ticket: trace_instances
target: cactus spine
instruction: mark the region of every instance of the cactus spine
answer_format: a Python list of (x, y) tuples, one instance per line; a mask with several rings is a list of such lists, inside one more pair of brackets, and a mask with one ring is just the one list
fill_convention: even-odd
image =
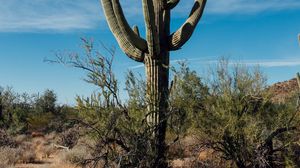
[(148, 120), (149, 123), (158, 126), (155, 136), (158, 144), (159, 153), (164, 153), (164, 144), (166, 128), (166, 112), (168, 108), (168, 102), (169, 69), (169, 52), (180, 49), (190, 38), (203, 13), (206, 2), (206, 0), (196, 0), (189, 16), (182, 26), (174, 33), (170, 34), (170, 12), (178, 4), (180, 0), (142, 0), (144, 17), (146, 30), (146, 40), (141, 37), (136, 26), (132, 29), (130, 27), (123, 13), (119, 0), (101, 0), (102, 6), (109, 26), (119, 45), (128, 57), (136, 61), (145, 63), (147, 82), (148, 111), (150, 114)]

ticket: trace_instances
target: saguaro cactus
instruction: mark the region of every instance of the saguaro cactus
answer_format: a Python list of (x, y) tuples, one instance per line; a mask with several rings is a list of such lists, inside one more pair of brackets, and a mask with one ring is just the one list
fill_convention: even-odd
[(169, 93), (168, 89), (169, 81), (169, 52), (180, 49), (190, 38), (203, 13), (206, 2), (206, 0), (196, 0), (188, 18), (178, 30), (171, 34), (170, 31), (170, 11), (178, 4), (180, 0), (142, 0), (144, 17), (146, 30), (146, 40), (140, 36), (138, 27), (135, 26), (131, 29), (123, 13), (119, 0), (101, 0), (104, 11), (108, 24), (118, 43), (127, 56), (136, 61), (145, 63), (145, 65), (147, 80), (147, 97), (149, 101), (148, 106), (148, 110), (151, 114), (148, 122), (159, 127), (158, 128), (154, 135), (156, 136), (159, 150), (158, 153), (163, 153), (166, 128), (166, 113), (168, 106), (167, 102)]

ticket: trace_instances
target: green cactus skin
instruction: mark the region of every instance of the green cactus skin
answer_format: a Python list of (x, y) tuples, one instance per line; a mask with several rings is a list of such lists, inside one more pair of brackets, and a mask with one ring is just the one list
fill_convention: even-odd
[(188, 18), (178, 30), (171, 34), (170, 31), (170, 13), (173, 8), (177, 6), (180, 0), (142, 0), (146, 32), (146, 41), (140, 36), (138, 28), (135, 26), (131, 29), (123, 13), (119, 0), (101, 0), (102, 6), (109, 26), (119, 45), (128, 57), (136, 61), (145, 63), (147, 86), (148, 112), (151, 112), (148, 118), (148, 123), (151, 124), (158, 125), (158, 131), (154, 133), (158, 143), (159, 149), (158, 154), (158, 158), (163, 157), (164, 149), (165, 132), (167, 127), (166, 120), (166, 112), (168, 108), (168, 98), (169, 92), (168, 88), (169, 82), (169, 61), (170, 51), (178, 50), (189, 40), (202, 16), (205, 6), (207, 0), (196, 0)]
[(118, 42), (118, 43), (128, 57), (132, 58), (134, 60), (139, 62), (143, 62), (144, 58), (145, 51), (143, 51), (134, 46), (136, 46), (137, 45), (130, 42), (133, 40), (130, 40), (128, 35), (124, 35), (124, 31), (121, 27), (120, 25), (126, 26), (129, 23), (119, 23), (116, 16), (113, 6), (112, 0), (102, 0), (102, 4), (104, 11), (106, 17), (110, 28), (115, 37)]
[(147, 50), (147, 42), (143, 39), (136, 35), (135, 33), (130, 27), (126, 20), (122, 10), (121, 6), (119, 2), (119, 0), (112, 0), (113, 7), (117, 21), (124, 37), (125, 35), (126, 37), (132, 45), (139, 49), (143, 51)]
[(189, 39), (192, 35), (192, 34), (200, 19), (203, 13), (203, 8), (201, 7), (205, 6), (206, 2), (207, 1), (200, 0), (196, 0), (188, 19), (186, 21), (177, 31), (170, 36), (169, 41), (169, 48), (172, 50), (177, 50), (181, 48)]

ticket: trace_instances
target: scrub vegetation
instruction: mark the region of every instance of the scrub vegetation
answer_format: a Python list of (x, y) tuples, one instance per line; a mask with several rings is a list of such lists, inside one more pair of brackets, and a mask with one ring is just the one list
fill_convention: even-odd
[(41, 94), (16, 93), (11, 87), (0, 87), (0, 168), (20, 167), (40, 167), (57, 168), (84, 167), (88, 168), (119, 167), (125, 168), (146, 167), (160, 168), (165, 167), (251, 168), (300, 167), (300, 134), (299, 130), (300, 116), (300, 77), (298, 73), (295, 79), (269, 86), (266, 77), (258, 67), (248, 67), (242, 64), (233, 65), (226, 59), (222, 58), (208, 69), (206, 75), (200, 75), (189, 67), (187, 62), (180, 62), (176, 65), (170, 65), (170, 52), (178, 50), (190, 39), (205, 9), (206, 0), (196, 0), (188, 18), (179, 29), (172, 33), (170, 32), (171, 10), (175, 8), (180, 0), (142, 0), (146, 34), (145, 40), (141, 37), (137, 26), (130, 28), (123, 13), (119, 0), (101, 0), (102, 5), (108, 24), (120, 47), (128, 57), (135, 61), (143, 63), (145, 67), (145, 75), (131, 71), (127, 72), (125, 81), (118, 81), (113, 69), (119, 68), (114, 65), (116, 48), (102, 44), (98, 49), (92, 40), (82, 39), (83, 53), (57, 53), (54, 59), (47, 62), (62, 64), (85, 72), (84, 80), (98, 89), (87, 97), (76, 96), (76, 106), (58, 105), (55, 91), (46, 90)]
[[(0, 158), (2, 167), (21, 167), (30, 164), (37, 166), (63, 167), (152, 167), (156, 164), (157, 150), (156, 139), (152, 131), (156, 129), (146, 118), (149, 114), (147, 107), (148, 101), (146, 91), (146, 82), (142, 75), (129, 71), (126, 76), (125, 89), (121, 89), (113, 70), (115, 48), (102, 48), (103, 54), (99, 54), (99, 49), (94, 48), (92, 42), (83, 39), (84, 55), (57, 55), (55, 62), (81, 69), (86, 73), (85, 82), (99, 88), (88, 97), (76, 97), (76, 106), (58, 105), (56, 101), (56, 95), (52, 90), (47, 90), (42, 94), (29, 95), (25, 93), (21, 94), (15, 92), (9, 87), (1, 89), (1, 107)], [(211, 66), (206, 76), (201, 76), (189, 68), (187, 62), (181, 62), (174, 67), (170, 68), (172, 79), (169, 86), (168, 110), (165, 111), (167, 121), (166, 138), (164, 142), (166, 146), (165, 157), (167, 166), (174, 167), (300, 167), (299, 154), (300, 150), (299, 141), (299, 88), (296, 79), (286, 82), (280, 83), (283, 87), (276, 85), (268, 87), (266, 77), (257, 66), (250, 68), (241, 64), (233, 65), (228, 63), (228, 60), (222, 58), (217, 64)], [(278, 102), (279, 88), (284, 92), (284, 84), (291, 85), (290, 90)], [(118, 95), (122, 92), (126, 92), (129, 98), (122, 98)]]

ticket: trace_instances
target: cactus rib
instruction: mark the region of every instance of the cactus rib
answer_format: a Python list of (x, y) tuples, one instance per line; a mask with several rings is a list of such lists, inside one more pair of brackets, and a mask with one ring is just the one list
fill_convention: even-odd
[(148, 44), (148, 51), (149, 55), (153, 56), (157, 56), (160, 52), (159, 37), (155, 23), (155, 19), (154, 6), (152, 0), (143, 0), (143, 9), (145, 22), (146, 30), (146, 37)]
[(115, 14), (113, 9), (113, 5), (111, 0), (101, 0), (103, 9), (108, 22), (108, 24), (119, 45), (122, 48), (126, 55), (134, 60), (139, 62), (143, 62), (144, 60), (144, 52), (134, 46), (133, 45), (127, 37), (127, 36), (124, 35), (119, 25)]
[(143, 39), (135, 34), (133, 30), (130, 27), (125, 17), (122, 9), (119, 0), (112, 0), (113, 7), (115, 15), (116, 16), (117, 22), (123, 34), (128, 40), (134, 46), (143, 51), (146, 51), (147, 49), (147, 42)]

